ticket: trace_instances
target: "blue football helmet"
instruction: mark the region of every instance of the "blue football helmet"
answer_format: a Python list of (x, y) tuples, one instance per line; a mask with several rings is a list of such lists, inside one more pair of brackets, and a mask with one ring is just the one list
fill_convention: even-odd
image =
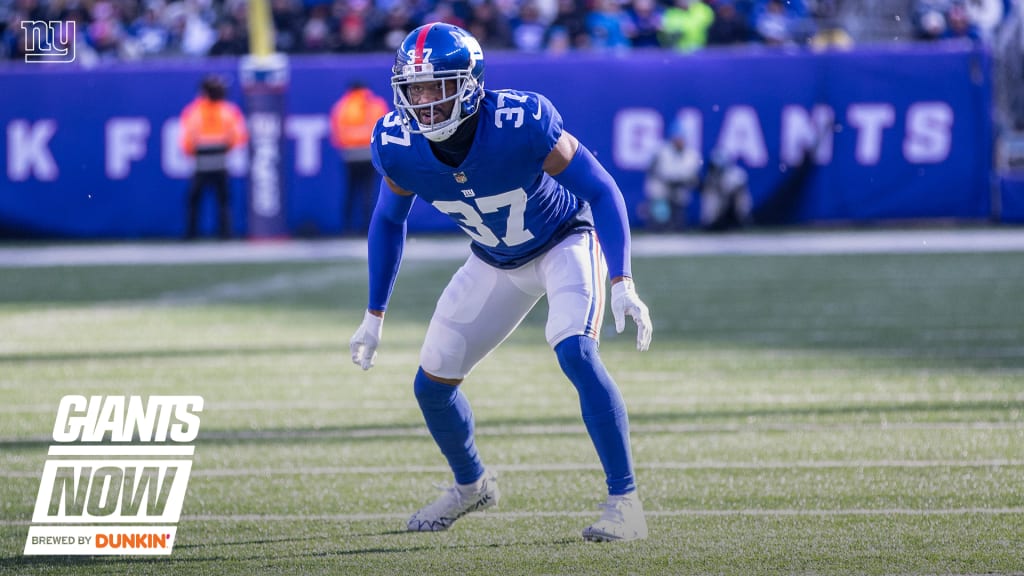
[[(396, 110), (400, 111), (402, 122), (410, 132), (421, 134), (433, 141), (442, 141), (452, 136), (460, 125), (478, 111), (483, 97), (484, 66), (483, 53), (478, 41), (466, 31), (459, 27), (443, 23), (431, 23), (419, 27), (408, 34), (398, 49), (391, 82)], [(408, 87), (413, 83), (441, 81), (442, 99), (433, 102), (416, 105), (412, 104), (408, 95)], [(439, 122), (428, 124), (420, 122), (416, 112), (455, 100), (455, 104), (449, 118)], [(455, 87), (453, 91), (448, 90), (449, 83), (444, 80), (455, 80)]]

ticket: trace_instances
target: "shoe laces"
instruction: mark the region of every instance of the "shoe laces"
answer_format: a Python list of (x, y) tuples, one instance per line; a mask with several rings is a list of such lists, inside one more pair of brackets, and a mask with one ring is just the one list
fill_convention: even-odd
[(624, 508), (630, 507), (630, 503), (623, 499), (616, 499), (612, 502), (600, 503), (598, 506), (604, 510), (599, 520), (620, 524), (625, 522)]
[(439, 482), (435, 482), (431, 485), (437, 490), (444, 493), (426, 508), (434, 508), (435, 506), (447, 506), (453, 499), (455, 505), (460, 507), (465, 505), (476, 495), (481, 494), (485, 491), (485, 487), (481, 485), (480, 490), (473, 492), (465, 492), (460, 488), (458, 484), (450, 484)]
[(448, 485), (440, 483), (435, 483), (434, 488), (445, 493), (449, 493), (456, 497), (456, 499), (463, 500), (463, 493), (456, 484)]
[(459, 508), (463, 506), (465, 499), (461, 491), (454, 485), (448, 485), (440, 483), (433, 483), (434, 488), (442, 492), (442, 495), (424, 509), (433, 512), (447, 512), (454, 508)]

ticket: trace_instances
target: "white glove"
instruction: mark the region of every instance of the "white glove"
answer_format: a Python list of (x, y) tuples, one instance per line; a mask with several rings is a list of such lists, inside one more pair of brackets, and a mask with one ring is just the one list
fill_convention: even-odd
[(374, 315), (367, 311), (361, 324), (350, 340), (350, 349), (352, 362), (358, 365), (364, 370), (368, 370), (373, 366), (377, 355), (376, 350), (381, 340), (383, 317)]
[(612, 293), (611, 306), (615, 324), (616, 332), (621, 334), (625, 328), (625, 315), (630, 316), (637, 325), (637, 350), (646, 351), (649, 347), (652, 336), (653, 326), (647, 306), (642, 302), (636, 293), (632, 280), (628, 278), (612, 285)]

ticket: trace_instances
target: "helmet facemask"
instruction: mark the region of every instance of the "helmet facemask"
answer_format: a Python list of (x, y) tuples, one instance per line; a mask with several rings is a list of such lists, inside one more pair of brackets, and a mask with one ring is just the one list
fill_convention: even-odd
[[(439, 142), (451, 137), (462, 123), (474, 114), (478, 110), (482, 86), (469, 70), (450, 70), (436, 71), (430, 61), (419, 64), (402, 64), (400, 71), (393, 76), (391, 82), (394, 94), (394, 102), (396, 109), (402, 112), (402, 121), (410, 132), (423, 135), (431, 141)], [(441, 82), (441, 98), (435, 101), (421, 104), (413, 104), (409, 96), (409, 89), (413, 84), (424, 83)], [(420, 121), (420, 111), (427, 109), (436, 114), (439, 107), (452, 102), (451, 113), (447, 119), (428, 124)], [(448, 89), (454, 80), (454, 90)]]

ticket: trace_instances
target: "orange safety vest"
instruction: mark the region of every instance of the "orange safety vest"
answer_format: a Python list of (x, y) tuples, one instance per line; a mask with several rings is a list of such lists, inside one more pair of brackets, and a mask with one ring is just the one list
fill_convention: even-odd
[(373, 129), (378, 119), (390, 111), (389, 107), (386, 101), (366, 88), (358, 88), (346, 94), (336, 102), (331, 111), (331, 139), (334, 146), (343, 150), (362, 148), (367, 148), (370, 144)]
[(183, 110), (181, 117), (181, 132), (180, 147), (187, 155), (193, 156), (205, 150), (226, 152), (231, 149), (245, 144), (248, 140), (248, 134), (244, 117), (239, 108), (233, 103), (225, 100), (213, 101), (200, 95)]

